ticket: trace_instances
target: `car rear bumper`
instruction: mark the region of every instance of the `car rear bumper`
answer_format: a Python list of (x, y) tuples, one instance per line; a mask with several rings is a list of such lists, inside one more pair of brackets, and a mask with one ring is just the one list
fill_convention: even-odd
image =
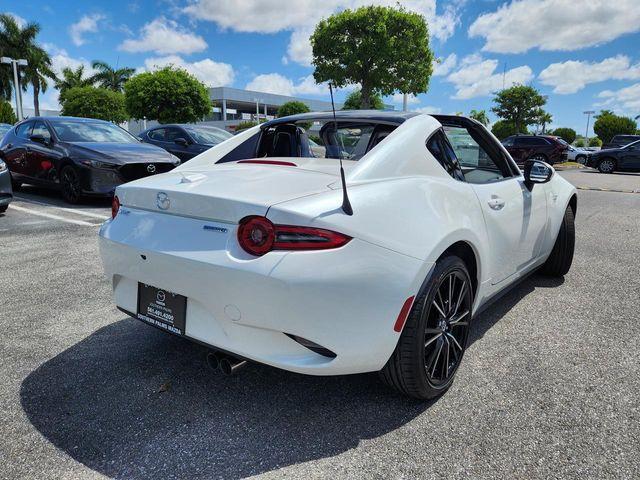
[[(142, 282), (187, 297), (185, 335), (198, 342), (262, 363), (296, 372), (317, 375), (349, 374), (381, 370), (393, 351), (400, 335), (393, 328), (406, 298), (416, 294), (431, 265), (419, 260), (355, 239), (340, 249), (314, 252), (272, 252), (262, 257), (252, 257), (241, 251), (236, 243), (236, 226), (132, 209), (122, 209), (115, 220), (106, 222), (100, 230), (100, 250), (106, 273), (113, 286), (115, 302), (119, 308), (135, 316), (138, 308), (138, 283)], [(292, 339), (290, 335), (301, 337), (335, 353), (335, 358), (318, 354)]]

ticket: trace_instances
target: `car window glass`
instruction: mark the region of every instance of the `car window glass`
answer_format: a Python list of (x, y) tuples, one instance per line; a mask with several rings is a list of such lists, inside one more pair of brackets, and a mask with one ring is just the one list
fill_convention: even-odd
[(507, 138), (502, 142), (504, 146), (512, 146), (514, 143), (514, 139), (512, 138)]
[(148, 137), (153, 140), (160, 141), (164, 141), (165, 137), (165, 129), (162, 128), (160, 129), (153, 130), (148, 133)]
[(454, 152), (466, 180), (470, 183), (487, 183), (505, 178), (500, 167), (495, 162), (485, 150), (471, 135), (467, 129), (463, 127), (445, 126), (443, 128), (447, 138)]
[(548, 143), (545, 139), (541, 138), (530, 138), (528, 142), (526, 142), (530, 145), (535, 146), (544, 146), (548, 145)]
[(16, 128), (16, 135), (21, 138), (29, 138), (31, 134), (31, 130), (33, 125), (33, 122), (27, 122), (23, 124), (22, 124), (17, 127)]
[(180, 129), (176, 128), (167, 128), (165, 132), (165, 141), (168, 142), (173, 142), (178, 138), (183, 138), (186, 140), (186, 136)]
[(42, 122), (36, 122), (34, 126), (32, 131), (31, 136), (38, 135), (42, 136), (48, 143), (51, 139), (51, 135), (48, 129), (44, 123)]
[(464, 179), (457, 157), (452, 147), (442, 132), (443, 131), (438, 131), (430, 137), (427, 142), (427, 148), (452, 178), (463, 181)]
[(522, 137), (516, 137), (513, 141), (515, 146), (523, 146), (528, 144), (527, 139), (526, 139)]
[(57, 136), (61, 141), (68, 142), (88, 142), (111, 143), (138, 143), (138, 140), (125, 130), (111, 123), (99, 121), (89, 121), (63, 120), (64, 116), (51, 121), (52, 126)]
[(209, 144), (214, 145), (234, 136), (233, 135), (221, 129), (214, 127), (185, 127), (185, 130), (189, 133), (196, 143), (205, 145)]

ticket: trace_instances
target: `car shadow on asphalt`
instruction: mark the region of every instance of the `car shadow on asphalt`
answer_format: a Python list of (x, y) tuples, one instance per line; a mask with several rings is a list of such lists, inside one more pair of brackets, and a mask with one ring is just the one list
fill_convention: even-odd
[[(256, 364), (249, 365), (238, 376), (226, 377), (206, 369), (205, 348), (163, 333), (132, 319), (123, 319), (98, 330), (88, 337), (40, 366), (22, 382), (21, 403), (30, 421), (41, 434), (58, 448), (91, 469), (113, 478), (141, 479), (174, 478), (242, 478), (302, 462), (338, 455), (356, 447), (362, 439), (375, 438), (402, 427), (430, 407), (434, 402), (420, 402), (397, 395), (382, 385), (375, 374), (328, 377), (304, 376)], [(521, 299), (535, 289), (557, 286), (558, 282), (535, 276), (526, 280), (476, 319), (471, 341), (479, 339)]]

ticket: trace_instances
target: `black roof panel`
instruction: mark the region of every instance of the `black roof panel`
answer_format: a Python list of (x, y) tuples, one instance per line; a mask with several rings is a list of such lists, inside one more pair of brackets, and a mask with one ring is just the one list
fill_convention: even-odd
[[(392, 111), (370, 110), (336, 110), (336, 120), (343, 120), (355, 121), (362, 120), (374, 122), (379, 122), (400, 124), (409, 118), (420, 114), (414, 112)], [(311, 112), (293, 115), (279, 118), (263, 123), (260, 128), (266, 128), (280, 124), (311, 120), (333, 120), (333, 111), (325, 111), (323, 112)]]

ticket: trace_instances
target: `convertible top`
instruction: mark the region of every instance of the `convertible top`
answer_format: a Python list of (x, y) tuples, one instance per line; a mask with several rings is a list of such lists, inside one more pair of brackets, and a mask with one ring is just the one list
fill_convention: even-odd
[[(337, 121), (361, 121), (385, 123), (399, 125), (406, 120), (420, 114), (416, 112), (385, 111), (377, 110), (340, 110), (335, 112)], [(333, 111), (326, 111), (324, 112), (312, 112), (293, 115), (279, 118), (266, 122), (261, 125), (261, 129), (272, 127), (277, 125), (309, 120), (333, 120)]]

